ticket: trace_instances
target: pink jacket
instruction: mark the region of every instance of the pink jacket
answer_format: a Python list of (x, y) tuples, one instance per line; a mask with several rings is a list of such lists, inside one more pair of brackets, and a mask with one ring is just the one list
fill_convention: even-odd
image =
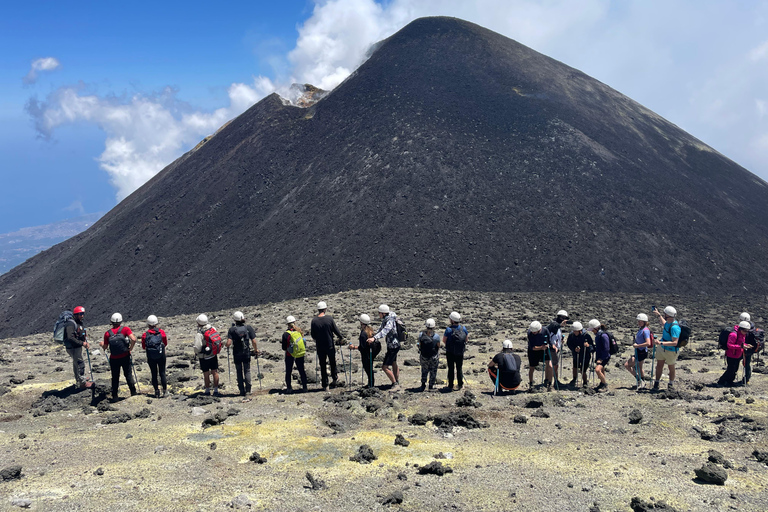
[(740, 331), (738, 325), (734, 325), (734, 332), (730, 333), (728, 339), (727, 344), (726, 357), (733, 358), (741, 358), (743, 354), (743, 346), (747, 336)]

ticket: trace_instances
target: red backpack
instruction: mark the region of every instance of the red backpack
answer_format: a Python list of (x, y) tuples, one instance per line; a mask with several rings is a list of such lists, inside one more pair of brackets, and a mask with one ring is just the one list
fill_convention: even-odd
[(216, 355), (221, 352), (222, 344), (222, 339), (217, 330), (213, 327), (212, 327), (203, 333), (204, 339), (204, 344), (203, 348), (206, 353), (210, 353), (210, 355)]

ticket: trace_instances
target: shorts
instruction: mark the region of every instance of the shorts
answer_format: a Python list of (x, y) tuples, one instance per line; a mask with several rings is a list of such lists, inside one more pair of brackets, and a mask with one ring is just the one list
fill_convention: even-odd
[(637, 354), (637, 358), (638, 362), (642, 362), (647, 359), (648, 355), (648, 351), (646, 350), (642, 351), (638, 350)]
[(552, 364), (555, 366), (559, 366), (560, 352), (558, 351), (553, 350), (555, 349), (550, 349), (550, 350), (547, 354), (547, 359), (550, 359), (550, 354), (551, 356)]
[(545, 351), (532, 350), (528, 350), (529, 366), (533, 367), (544, 361), (544, 357)]
[(214, 357), (206, 359), (200, 359), (200, 367), (204, 374), (210, 371), (218, 371), (219, 364), (218, 361), (218, 356), (214, 356)]
[(384, 366), (391, 366), (396, 363), (397, 357), (399, 350), (399, 348), (395, 349), (388, 349), (385, 355), (384, 360), (382, 364)]
[(600, 365), (601, 366), (606, 367), (610, 361), (610, 356), (606, 358), (599, 362), (596, 362), (596, 365)]
[(666, 350), (659, 347), (656, 351), (656, 361), (663, 361), (669, 365), (675, 365), (679, 352), (675, 351)]

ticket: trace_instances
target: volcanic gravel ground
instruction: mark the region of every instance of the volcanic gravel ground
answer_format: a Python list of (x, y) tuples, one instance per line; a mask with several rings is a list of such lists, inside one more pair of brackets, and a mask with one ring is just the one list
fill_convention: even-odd
[[(74, 391), (65, 349), (41, 335), (6, 340), (0, 371), (0, 481), (0, 510), (32, 510), (383, 510), (391, 506), (404, 510), (630, 510), (631, 500), (642, 510), (767, 510), (768, 465), (755, 457), (768, 451), (768, 387), (762, 364), (747, 388), (709, 388), (724, 369), (714, 342), (719, 324), (746, 309), (761, 326), (763, 301), (726, 298), (710, 303), (697, 298), (613, 295), (491, 294), (404, 289), (375, 289), (242, 308), (257, 331), (264, 377), (260, 391), (253, 363), (254, 395), (244, 402), (228, 382), (226, 356), (221, 359), (224, 398), (201, 396), (202, 377), (190, 351), (195, 315), (160, 319), (169, 336), (170, 398), (150, 398), (149, 370), (140, 349), (134, 353), (142, 394), (111, 404), (105, 399), (109, 375), (101, 350), (90, 351), (97, 390)], [(442, 328), (451, 309), (460, 311), (472, 335), (465, 367), (466, 386), (474, 395), (475, 407), (456, 407), (464, 392), (418, 392), (420, 368), (401, 367), (401, 393), (360, 388), (359, 355), (352, 354), (354, 385), (321, 392), (312, 384), (308, 393), (285, 395), (278, 340), (284, 316), (294, 314), (305, 329), (318, 299), (325, 300), (345, 335), (357, 339), (356, 316), (386, 302), (405, 320), (414, 336), (425, 318), (434, 317)], [(679, 394), (634, 392), (634, 378), (614, 364), (624, 362), (630, 350), (610, 360), (607, 393), (589, 394), (568, 387), (548, 393), (541, 391), (493, 397), (485, 366), (507, 336), (521, 352), (525, 326), (533, 319), (545, 320), (561, 307), (582, 321), (594, 316), (609, 324), (621, 342), (628, 341), (636, 313), (652, 304), (674, 304), (693, 325), (695, 336), (678, 367)], [(226, 331), (231, 311), (208, 312), (214, 326)], [(351, 460), (365, 444), (376, 458), (366, 465)], [(695, 474), (706, 475), (728, 475), (724, 485), (709, 484)], [(306, 368), (314, 376), (314, 344), (310, 341)], [(400, 354), (400, 360), (418, 358), (412, 344)], [(91, 326), (92, 339), (104, 329)], [(565, 361), (565, 375), (570, 376), (571, 361)], [(387, 381), (377, 369), (377, 385)], [(394, 443), (399, 434), (410, 443)], [(409, 420), (418, 414), (427, 422)]]

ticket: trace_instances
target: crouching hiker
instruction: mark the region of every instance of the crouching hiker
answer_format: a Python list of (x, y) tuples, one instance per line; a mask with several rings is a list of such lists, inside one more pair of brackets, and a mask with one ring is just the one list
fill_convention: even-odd
[(600, 382), (595, 388), (595, 391), (600, 391), (608, 387), (605, 374), (605, 368), (610, 360), (610, 338), (607, 332), (607, 328), (597, 319), (593, 319), (589, 321), (589, 330), (595, 334), (594, 342), (595, 348), (595, 372)]
[(368, 378), (368, 387), (373, 387), (375, 382), (373, 368), (373, 362), (376, 356), (381, 352), (382, 346), (378, 340), (371, 342), (368, 340), (373, 339), (374, 333), (371, 324), (371, 319), (369, 315), (365, 314), (361, 314), (359, 318), (360, 322), (360, 332), (357, 346), (350, 343), (349, 348), (353, 350), (358, 350), (361, 355), (361, 363)]
[(461, 323), (461, 315), (454, 311), (449, 314), (450, 327), (446, 328), (443, 337), (442, 342), (446, 349), (448, 390), (453, 390), (454, 378), (454, 366), (458, 385), (457, 391), (463, 389), (463, 374), (462, 367), (468, 339), (468, 330)]
[(504, 340), (501, 352), (495, 355), (488, 365), (488, 369), (489, 375), (495, 387), (498, 382), (498, 389), (494, 389), (496, 393), (500, 393), (504, 390), (509, 391), (513, 391), (517, 389), (522, 381), (520, 370), (522, 362), (520, 357), (512, 352), (513, 345), (511, 340)]
[(159, 388), (158, 374), (162, 385), (162, 397), (168, 397), (166, 371), (166, 358), (167, 336), (163, 329), (158, 328), (158, 318), (154, 315), (150, 315), (147, 319), (147, 331), (143, 333), (141, 339), (142, 347), (146, 352), (148, 364), (150, 368), (155, 397), (160, 399), (161, 395)]
[(534, 373), (538, 364), (545, 361), (546, 351), (549, 345), (549, 329), (542, 329), (542, 324), (537, 321), (533, 321), (529, 326), (527, 333), (528, 343), (529, 375), (529, 392), (532, 392), (534, 387)]
[(429, 389), (433, 390), (435, 386), (437, 373), (439, 362), (439, 349), (441, 345), (440, 335), (435, 332), (436, 321), (430, 318), (425, 321), (425, 330), (419, 333), (417, 341), (417, 347), (420, 355), (421, 373), (421, 384), (420, 391), (425, 391), (427, 384), (429, 378)]
[(588, 386), (588, 372), (591, 359), (593, 341), (588, 332), (583, 329), (583, 325), (579, 322), (572, 323), (572, 331), (569, 335), (566, 344), (571, 351), (573, 359), (572, 379), (569, 384), (574, 387), (576, 386), (578, 373), (582, 374), (582, 387)]
[(744, 357), (744, 352), (745, 348), (753, 346), (747, 344), (751, 326), (749, 321), (741, 321), (738, 325), (734, 326), (734, 331), (729, 334), (726, 353), (727, 367), (724, 373), (716, 383), (721, 386), (733, 386), (740, 364)]
[(634, 353), (624, 364), (625, 369), (631, 373), (637, 379), (637, 390), (645, 388), (644, 360), (648, 357), (648, 350), (652, 345), (652, 336), (649, 327), (649, 320), (647, 314), (641, 313), (637, 315), (638, 332), (636, 334), (634, 344), (633, 342)]
[(85, 366), (82, 354), (83, 346), (87, 350), (89, 347), (86, 336), (86, 330), (83, 324), (85, 310), (83, 306), (74, 307), (73, 315), (71, 319), (67, 320), (64, 328), (63, 343), (68, 354), (72, 359), (72, 366), (75, 379), (75, 386), (78, 388), (84, 388), (91, 387), (92, 383), (88, 381), (85, 375)]
[(219, 374), (218, 370), (219, 366), (218, 355), (222, 348), (223, 342), (219, 333), (208, 321), (207, 315), (201, 314), (196, 318), (197, 329), (193, 348), (199, 360), (200, 366), (204, 376), (205, 394), (210, 396), (211, 392), (211, 379), (213, 382), (214, 389), (213, 396), (222, 396), (219, 392)]
[(665, 363), (668, 365), (669, 377), (668, 389), (673, 390), (675, 377), (675, 366), (679, 350), (678, 345), (681, 329), (678, 323), (675, 319), (677, 312), (675, 308), (671, 306), (664, 307), (664, 315), (655, 308), (654, 309), (662, 326), (662, 339), (655, 339), (655, 345), (662, 349), (656, 351), (656, 356), (657, 360), (655, 372), (655, 379), (653, 387), (654, 392), (658, 390)]
[(245, 324), (245, 317), (242, 312), (236, 311), (233, 315), (234, 324), (229, 328), (226, 344), (227, 348), (232, 347), (234, 361), (236, 368), (236, 375), (237, 383), (240, 395), (244, 397), (251, 392), (251, 373), (250, 369), (251, 347), (258, 358), (257, 343), (255, 339), (255, 331), (253, 327)]
[(285, 373), (286, 393), (292, 393), (292, 372), (295, 365), (299, 373), (303, 392), (307, 392), (307, 378), (305, 370), (305, 361), (306, 347), (302, 331), (296, 326), (296, 319), (292, 316), (288, 316), (286, 319), (287, 328), (282, 337), (282, 349), (285, 350)]
[(131, 367), (132, 361), (131, 356), (131, 352), (136, 342), (136, 338), (129, 327), (121, 327), (122, 317), (121, 313), (114, 313), (111, 317), (111, 321), (112, 327), (105, 332), (101, 345), (104, 350), (109, 350), (110, 354), (111, 385), (112, 399), (115, 402), (118, 398), (118, 394), (120, 371), (122, 369), (124, 375), (130, 391), (130, 396), (135, 396), (137, 393)]

